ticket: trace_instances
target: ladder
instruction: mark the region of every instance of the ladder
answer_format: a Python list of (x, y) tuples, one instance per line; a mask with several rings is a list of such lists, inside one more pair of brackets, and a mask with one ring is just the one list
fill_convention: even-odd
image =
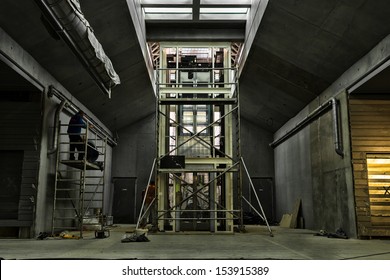
[(54, 195), (52, 221), (52, 235), (74, 231), (78, 231), (80, 235), (76, 238), (83, 238), (83, 230), (90, 230), (103, 231), (105, 222), (103, 214), (104, 204), (104, 192), (105, 172), (107, 137), (92, 129), (87, 122), (87, 127), (81, 135), (84, 140), (82, 144), (84, 148), (76, 152), (84, 155), (82, 160), (69, 160), (70, 156), (69, 146), (74, 143), (70, 142), (67, 132), (68, 125), (59, 125), (55, 177)]

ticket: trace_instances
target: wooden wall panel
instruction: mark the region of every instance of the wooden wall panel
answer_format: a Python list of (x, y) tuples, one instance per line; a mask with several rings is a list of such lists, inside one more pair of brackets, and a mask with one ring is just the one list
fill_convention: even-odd
[[(12, 219), (6, 218), (0, 219), (0, 227), (30, 227), (33, 223), (33, 216), (36, 200), (36, 191), (38, 179), (41, 127), (42, 120), (41, 113), (41, 102), (38, 100), (32, 101), (6, 102), (4, 101), (0, 102), (0, 110), (2, 113), (2, 118), (0, 118), (0, 150), (5, 151), (23, 151), (22, 171), (20, 183), (20, 194), (19, 198), (17, 218), (13, 217)], [(9, 159), (1, 159), (6, 162)]]
[(390, 196), (385, 196), (383, 191), (378, 190), (372, 177), (376, 171), (371, 169), (369, 174), (367, 167), (367, 157), (374, 156), (390, 155), (390, 100), (350, 99), (350, 117), (351, 137), (352, 155), (354, 175), (354, 179), (356, 210), (358, 229), (358, 234), (360, 237), (369, 236), (389, 236), (390, 230)]

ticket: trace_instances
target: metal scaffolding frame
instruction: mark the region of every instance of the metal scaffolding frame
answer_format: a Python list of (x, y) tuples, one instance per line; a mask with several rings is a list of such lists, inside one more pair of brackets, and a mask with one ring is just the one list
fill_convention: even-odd
[[(164, 61), (167, 61), (164, 51), (160, 51), (160, 67), (156, 67), (156, 155), (149, 178), (148, 186), (154, 174), (156, 179), (157, 195), (153, 203), (158, 204), (155, 210), (155, 220), (153, 226), (161, 231), (169, 230), (176, 231), (182, 231), (182, 222), (195, 223), (207, 222), (211, 232), (233, 232), (234, 225), (233, 220), (237, 220), (236, 224), (239, 230), (244, 230), (243, 219), (243, 200), (264, 220), (272, 237), (272, 232), (269, 225), (257, 194), (256, 198), (260, 208), (260, 212), (243, 196), (242, 181), (242, 173), (244, 169), (253, 189), (254, 187), (247, 168), (241, 155), (240, 128), (240, 117), (238, 72), (236, 67), (217, 67), (213, 56), (211, 67), (198, 64), (188, 67), (179, 67), (179, 52), (176, 46), (176, 67), (165, 67)], [(208, 116), (208, 123), (200, 127), (196, 126), (197, 116), (196, 110), (191, 113), (194, 123), (192, 129), (188, 128), (181, 118), (180, 111), (184, 114), (184, 106), (197, 110), (194, 105), (205, 106), (206, 110), (217, 110), (219, 114), (216, 118)], [(203, 78), (209, 74), (210, 80), (199, 85), (193, 78), (195, 84), (179, 81), (184, 73), (188, 73), (188, 80), (195, 72), (202, 72)], [(193, 156), (185, 154), (187, 150), (182, 148), (198, 144), (208, 149), (209, 155), (200, 154)], [(168, 167), (160, 164), (165, 157), (176, 156), (183, 157), (184, 150), (184, 166), (180, 163)], [(224, 60), (223, 65), (230, 66), (230, 51), (227, 44), (217, 44), (218, 48), (225, 46)], [(219, 140), (223, 142), (223, 147), (214, 143), (213, 126), (219, 126), (220, 131)], [(137, 227), (147, 211), (144, 198), (138, 220)], [(225, 80), (215, 80), (215, 70), (224, 75)], [(206, 204), (206, 209), (198, 209), (198, 200)], [(191, 200), (193, 209), (182, 207)], [(219, 200), (215, 197), (217, 187), (220, 187)], [(213, 46), (211, 53), (216, 54)], [(174, 129), (175, 133), (171, 134), (170, 129)], [(186, 174), (192, 179), (185, 179)], [(167, 46), (160, 43), (160, 47)], [(174, 77), (173, 82), (170, 75)], [(173, 147), (170, 142), (174, 142)], [(182, 197), (185, 192), (186, 197)]]
[[(166, 180), (174, 178), (182, 183), (179, 185), (190, 186), (193, 184), (180, 178), (176, 173), (197, 172), (206, 172), (209, 174), (214, 174), (212, 179), (185, 198), (179, 201), (172, 206), (164, 210), (159, 210), (157, 216), (157, 221), (200, 220), (220, 220), (224, 219), (229, 220), (237, 219), (241, 216), (235, 214), (239, 210), (227, 209), (222, 205), (213, 199), (198, 197), (202, 190), (208, 188), (227, 173), (238, 172), (239, 168), (237, 163), (225, 168), (205, 168), (202, 170), (198, 167), (194, 169), (192, 168), (162, 168), (160, 164), (161, 159), (178, 151), (182, 147), (193, 140), (202, 144), (212, 150), (219, 150), (212, 141), (209, 142), (202, 138), (202, 133), (210, 129), (215, 125), (234, 114), (238, 117), (238, 94), (230, 88), (235, 84), (229, 82), (229, 88), (219, 88), (215, 86), (225, 86), (220, 83), (214, 83), (208, 84), (209, 88), (183, 88), (181, 83), (176, 83), (174, 88), (165, 88), (170, 84), (158, 82), (157, 86), (156, 123), (157, 160), (156, 177), (160, 179), (167, 173)], [(228, 105), (235, 107), (231, 108), (227, 112), (198, 131), (193, 133), (182, 123), (173, 119), (166, 114), (170, 106), (186, 105), (189, 104), (193, 105), (200, 104), (217, 105), (221, 106)], [(160, 128), (161, 118), (165, 119), (166, 124), (172, 124), (186, 132), (189, 136), (182, 142), (170, 149), (159, 150), (161, 138), (166, 137)], [(182, 205), (191, 199), (195, 200), (200, 198), (206, 200), (210, 208), (202, 212), (209, 212), (211, 217), (196, 218), (198, 219), (188, 218), (185, 219), (179, 216), (186, 212), (197, 212), (190, 209), (180, 209)], [(214, 98), (179, 98), (180, 94), (196, 94), (200, 92), (206, 92)], [(224, 151), (220, 151), (220, 156), (225, 159), (225, 163), (234, 163), (233, 155), (230, 155)], [(157, 70), (157, 81), (160, 81), (159, 75), (159, 71), (190, 71), (195, 69), (188, 69), (184, 68), (176, 69), (161, 68)], [(217, 68), (222, 71), (234, 71), (234, 68)], [(202, 71), (213, 71), (213, 68), (203, 68)], [(215, 98), (219, 94), (224, 94), (224, 98)], [(224, 217), (218, 217), (222, 213)], [(165, 98), (168, 94), (170, 98)], [(175, 98), (170, 97), (175, 96)], [(216, 160), (221, 161), (221, 159)]]
[[(53, 202), (52, 225), (52, 235), (56, 235), (60, 232), (73, 231), (78, 231), (80, 235), (74, 238), (83, 238), (83, 231), (88, 227), (95, 230), (95, 234), (100, 231), (107, 235), (105, 227), (106, 222), (103, 214), (104, 204), (104, 192), (107, 136), (94, 129), (87, 119), (86, 122), (85, 133), (79, 134), (83, 139), (83, 143), (77, 142), (70, 142), (66, 130), (69, 125), (59, 123), (58, 128), (55, 179)], [(77, 150), (78, 155), (84, 154), (82, 160), (70, 160), (69, 158), (71, 153), (69, 149), (70, 144), (74, 144), (83, 145), (83, 150)]]

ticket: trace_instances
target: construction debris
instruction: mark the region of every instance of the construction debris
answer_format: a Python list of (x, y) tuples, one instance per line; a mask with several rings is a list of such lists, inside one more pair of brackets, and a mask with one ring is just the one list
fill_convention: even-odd
[(65, 231), (60, 233), (60, 237), (64, 239), (80, 239), (80, 236), (78, 236), (68, 233), (70, 232)]
[(49, 236), (50, 235), (46, 232), (40, 232), (36, 238), (39, 240), (43, 240), (48, 238)]
[(136, 235), (138, 234), (134, 233), (130, 235), (125, 234), (121, 240), (122, 243), (133, 242), (148, 242), (150, 241), (147, 237), (145, 233), (144, 233), (140, 235)]
[(335, 238), (348, 239), (348, 237), (346, 233), (345, 233), (343, 229), (339, 228), (338, 228), (335, 233), (329, 233), (325, 230), (320, 230), (319, 233), (316, 233), (315, 236), (321, 236), (331, 238)]

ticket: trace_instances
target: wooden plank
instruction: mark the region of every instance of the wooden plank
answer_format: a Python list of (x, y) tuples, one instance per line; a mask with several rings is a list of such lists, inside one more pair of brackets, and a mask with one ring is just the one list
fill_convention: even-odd
[(389, 202), (390, 204), (390, 190), (386, 189), (389, 187), (385, 187), (385, 188), (376, 189), (378, 188), (372, 189), (370, 187), (369, 192), (371, 198), (376, 198), (385, 200)]
[(368, 211), (369, 209), (369, 203), (368, 205), (366, 199), (365, 201), (361, 201), (357, 200), (355, 204), (356, 204), (356, 210), (359, 211)]
[[(72, 160), (62, 160), (61, 163), (72, 167), (75, 168), (80, 169), (84, 169), (84, 161)], [(87, 162), (85, 164), (85, 168), (88, 170), (100, 170), (100, 166), (93, 163)]]
[(364, 199), (368, 199), (369, 195), (369, 189), (367, 188), (355, 188), (355, 198), (358, 199), (359, 197), (361, 201), (364, 197)]
[(375, 213), (375, 215), (384, 215), (389, 214), (386, 212), (390, 211), (390, 206), (378, 203), (370, 203), (370, 208), (372, 213)]
[[(350, 116), (355, 117), (365, 116), (369, 118), (369, 117), (374, 116), (378, 116), (385, 115), (390, 113), (390, 109), (388, 108), (376, 106), (378, 107), (373, 109), (376, 111), (366, 112), (368, 111), (360, 111), (354, 110), (350, 112)], [(354, 117), (354, 122), (356, 122), (356, 120)]]
[(370, 121), (373, 122), (377, 123), (375, 124), (382, 122), (389, 122), (390, 120), (390, 116), (382, 115), (383, 114), (377, 115), (355, 115), (351, 114), (350, 117), (354, 119), (351, 122), (352, 125), (358, 123), (366, 123)]
[(390, 227), (383, 228), (379, 228), (375, 227), (373, 228), (369, 228), (369, 231), (367, 235), (363, 235), (366, 236), (383, 236), (387, 237), (390, 236)]
[(353, 163), (353, 170), (356, 171), (362, 171), (366, 170), (366, 168), (365, 164), (357, 163)]
[(299, 197), (296, 201), (292, 212), (291, 221), (290, 227), (292, 228), (296, 228), (297, 226), (297, 220), (299, 212), (301, 205), (301, 200)]
[(389, 153), (390, 151), (390, 147), (372, 147), (353, 146), (354, 151), (363, 151), (369, 153)]
[(357, 211), (357, 220), (362, 221), (370, 221), (371, 217), (371, 215), (369, 211)]
[[(351, 105), (386, 105), (390, 105), (390, 100), (380, 99), (382, 100), (368, 99), (351, 99), (349, 100)], [(353, 106), (354, 108), (357, 106)]]
[(362, 189), (355, 189), (355, 194), (358, 198), (360, 196), (367, 197), (368, 197), (368, 190)]
[[(351, 146), (355, 147), (360, 146), (365, 147), (369, 146), (367, 147), (373, 146), (371, 147), (384, 146), (390, 146), (390, 138), (387, 138), (387, 140), (367, 140), (361, 139), (363, 140), (357, 139), (353, 139), (353, 145)], [(389, 126), (390, 128), (390, 125)]]
[(355, 186), (359, 186), (358, 187), (362, 185), (367, 186), (368, 182), (366, 178), (355, 178)]
[(363, 203), (361, 202), (365, 203), (368, 202), (369, 198), (369, 194), (367, 192), (366, 195), (358, 196), (355, 197), (356, 204), (357, 203)]
[(372, 226), (371, 221), (371, 220), (369, 221), (360, 221), (358, 222), (358, 226), (364, 227), (366, 228), (370, 228)]
[(361, 191), (368, 194), (369, 189), (367, 185), (368, 184), (363, 185), (355, 184), (355, 190), (357, 191)]
[(361, 159), (365, 159), (365, 157), (366, 157), (364, 152), (357, 152), (353, 150), (352, 151), (352, 156), (353, 160)]
[(390, 130), (385, 129), (387, 130), (369, 129), (356, 129), (351, 131), (351, 135), (352, 139), (355, 137), (390, 137)]
[(352, 162), (354, 164), (362, 164), (366, 165), (366, 157), (363, 159), (353, 159)]
[[(354, 136), (353, 141), (371, 141), (369, 140), (376, 141), (385, 141), (389, 139), (388, 137), (372, 136), (369, 137), (365, 136), (358, 136), (360, 137), (355, 137)], [(360, 153), (359, 157), (358, 155), (357, 157), (361, 159), (366, 159), (366, 155), (364, 153)]]
[(371, 219), (373, 225), (379, 225), (379, 224), (383, 225), (390, 226), (390, 216), (385, 217), (383, 216), (372, 216)]
[(290, 228), (291, 224), (292, 215), (290, 214), (283, 214), (282, 218), (279, 224), (280, 227), (289, 228)]
[(354, 177), (358, 179), (367, 179), (367, 175), (368, 175), (366, 171), (354, 171)]

